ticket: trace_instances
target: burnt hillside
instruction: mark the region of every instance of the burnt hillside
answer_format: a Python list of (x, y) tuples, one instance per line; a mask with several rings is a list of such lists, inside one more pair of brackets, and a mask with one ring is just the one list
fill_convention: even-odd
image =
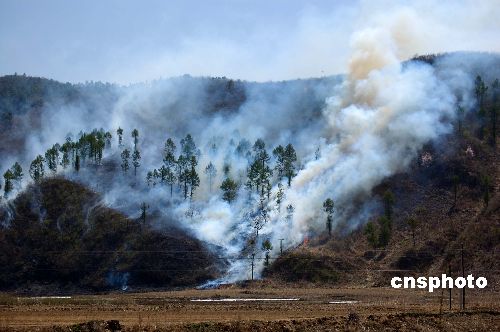
[(98, 195), (77, 183), (58, 178), (49, 178), (37, 185), (32, 185), (15, 199), (7, 208), (2, 211), (0, 234), (0, 263), (3, 267), (0, 272), (0, 286), (4, 289), (32, 292), (57, 289), (57, 292), (72, 291), (118, 289), (128, 287), (171, 287), (196, 285), (216, 276), (213, 257), (208, 253), (203, 244), (176, 228), (171, 228), (166, 232), (152, 229), (149, 225), (150, 221), (145, 225), (139, 220), (128, 219), (119, 212), (101, 205)]
[[(439, 275), (446, 272), (451, 265), (452, 274), (461, 273), (460, 257), (462, 245), (464, 249), (465, 272), (487, 277), (491, 287), (497, 288), (500, 257), (500, 165), (498, 145), (492, 147), (485, 136), (482, 141), (477, 137), (478, 119), (471, 118), (463, 132), (447, 136), (437, 145), (427, 145), (407, 173), (392, 176), (373, 190), (373, 197), (380, 202), (381, 209), (371, 220), (375, 226), (375, 238), (381, 230), (377, 219), (383, 215), (384, 195), (388, 190), (394, 194), (392, 229), (387, 246), (370, 243), (365, 224), (351, 231), (339, 231), (330, 238), (325, 233), (278, 258), (265, 272), (266, 277), (288, 282), (297, 281), (326, 283), (331, 285), (348, 284), (380, 286), (389, 286), (390, 277), (397, 275)], [(412, 227), (410, 219), (416, 221)]]

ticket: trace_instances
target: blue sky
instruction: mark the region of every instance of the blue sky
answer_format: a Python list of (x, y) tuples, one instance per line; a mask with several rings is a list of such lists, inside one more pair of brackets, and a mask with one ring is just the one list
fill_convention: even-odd
[[(345, 71), (348, 60), (351, 35), (381, 13), (403, 6), (410, 6), (418, 15), (433, 16), (440, 21), (454, 10), (457, 21), (470, 10), (471, 1), (451, 1), (436, 8), (426, 0), (415, 6), (409, 1), (336, 1), (259, 0), (177, 1), (88, 0), (84, 1), (50, 0), (0, 0), (0, 75), (16, 72), (74, 82), (97, 80), (127, 83), (185, 74), (220, 76), (263, 81), (327, 75)], [(436, 28), (447, 40), (434, 40), (428, 45), (416, 47), (415, 51), (467, 49), (498, 50), (494, 37), (472, 41), (468, 33), (489, 35), (489, 30), (499, 28), (495, 21), (481, 20), (482, 15), (499, 14), (495, 1), (484, 1), (483, 11), (477, 13), (479, 23), (458, 25), (451, 20)], [(474, 4), (474, 11), (482, 5)], [(451, 37), (449, 31), (455, 31)]]

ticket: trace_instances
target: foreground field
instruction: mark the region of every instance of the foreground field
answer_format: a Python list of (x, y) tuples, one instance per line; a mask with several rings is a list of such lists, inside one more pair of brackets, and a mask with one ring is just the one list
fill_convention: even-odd
[[(452, 311), (448, 309), (448, 294), (440, 291), (433, 293), (411, 290), (397, 290), (385, 288), (358, 288), (346, 289), (324, 288), (275, 288), (268, 285), (254, 285), (250, 287), (233, 287), (209, 290), (186, 290), (180, 291), (73, 296), (68, 298), (42, 298), (19, 297), (3, 294), (0, 300), (0, 328), (14, 330), (109, 330), (119, 325), (114, 321), (118, 321), (121, 328), (132, 330), (145, 330), (162, 329), (168, 331), (313, 331), (377, 329), (400, 330), (465, 330), (496, 331), (500, 325), (500, 292), (489, 289), (467, 293), (467, 310), (463, 313), (459, 311), (457, 290), (452, 293)], [(217, 301), (192, 301), (201, 299)]]

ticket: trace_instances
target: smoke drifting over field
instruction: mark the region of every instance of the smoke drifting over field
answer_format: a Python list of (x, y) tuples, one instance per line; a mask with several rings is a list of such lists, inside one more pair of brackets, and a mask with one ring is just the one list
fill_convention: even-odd
[[(227, 102), (227, 109), (209, 108), (217, 92), (209, 89), (212, 80), (183, 77), (127, 87), (113, 87), (116, 100), (94, 100), (93, 108), (67, 104), (47, 106), (43, 109), (40, 131), (30, 134), (22, 153), (9, 156), (4, 166), (9, 166), (14, 160), (21, 160), (26, 171), (32, 159), (56, 142), (63, 142), (68, 132), (76, 136), (80, 132), (102, 127), (114, 133), (119, 126), (124, 129), (126, 147), (131, 147), (130, 131), (135, 128), (139, 129), (142, 160), (137, 177), (123, 175), (119, 167), (119, 150), (114, 136), (112, 149), (108, 150), (102, 170), (96, 173), (91, 165), (81, 170), (79, 176), (67, 171), (67, 176), (87, 183), (103, 193), (105, 203), (137, 218), (140, 204), (146, 201), (157, 227), (167, 227), (172, 223), (188, 229), (199, 239), (220, 247), (231, 263), (226, 282), (248, 278), (249, 263), (230, 257), (249, 254), (248, 240), (256, 233), (252, 223), (252, 214), (259, 201), (244, 188), (249, 159), (234, 152), (240, 141), (245, 138), (252, 144), (258, 137), (263, 139), (269, 152), (278, 145), (292, 144), (296, 147), (300, 167), (278, 212), (274, 198), (278, 188), (276, 178), (269, 203), (270, 219), (260, 231), (254, 251), (261, 257), (261, 240), (270, 239), (276, 254), (279, 250), (279, 239), (285, 239), (285, 247), (297, 245), (309, 234), (325, 231), (325, 217), (321, 203), (330, 196), (335, 202), (334, 222), (354, 227), (367, 220), (376, 204), (370, 198), (370, 191), (384, 179), (407, 168), (425, 144), (451, 132), (458, 102), (468, 110), (474, 107), (473, 84), (476, 73), (483, 75), (487, 81), (495, 75), (480, 65), (492, 58), (498, 65), (498, 58), (485, 55), (452, 54), (438, 59), (434, 66), (421, 62), (400, 63), (415, 49), (411, 43), (421, 41), (423, 22), (410, 8), (389, 13), (385, 22), (377, 18), (369, 22), (374, 24), (355, 32), (351, 39), (351, 53), (347, 75), (324, 79), (271, 83), (233, 82), (229, 90), (234, 98)], [(198, 165), (201, 183), (191, 202), (176, 194), (172, 200), (168, 186), (145, 186), (146, 172), (161, 166), (163, 145), (167, 137), (174, 137), (176, 144), (188, 133), (192, 134), (201, 152)], [(240, 183), (237, 200), (231, 204), (223, 201), (218, 188), (223, 179), (223, 165), (231, 164), (230, 175)], [(203, 171), (208, 162), (213, 162), (218, 171), (211, 193)], [(286, 208), (289, 204), (295, 208), (292, 218), (287, 218)], [(364, 202), (360, 209), (353, 201)]]

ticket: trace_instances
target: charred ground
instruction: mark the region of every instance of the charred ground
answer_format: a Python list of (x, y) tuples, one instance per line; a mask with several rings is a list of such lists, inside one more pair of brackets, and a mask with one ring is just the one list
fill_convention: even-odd
[[(478, 126), (478, 119), (472, 117), (468, 119), (471, 129), (445, 137), (438, 145), (428, 145), (423, 149), (421, 156), (427, 153), (432, 159), (425, 162), (420, 159), (416, 160), (408, 172), (391, 177), (375, 188), (372, 194), (380, 203), (379, 215), (383, 215), (383, 195), (389, 189), (394, 195), (393, 223), (390, 241), (386, 246), (372, 245), (367, 239), (365, 224), (351, 231), (344, 225), (330, 238), (326, 233), (310, 239), (308, 243), (287, 252), (276, 260), (265, 272), (266, 277), (289, 282), (298, 281), (341, 285), (388, 286), (391, 277), (397, 275), (439, 275), (446, 272), (450, 266), (453, 275), (461, 274), (461, 250), (463, 245), (466, 272), (487, 277), (492, 288), (498, 288), (498, 273), (500, 258), (500, 211), (498, 146), (493, 146), (485, 140), (478, 139), (474, 133)], [(408, 222), (410, 216), (418, 222), (414, 232)], [(489, 203), (485, 203), (485, 190), (489, 192)], [(486, 186), (483, 182), (486, 175), (491, 179)], [(377, 214), (372, 221), (376, 224)], [(455, 202), (455, 187), (457, 191), (457, 197)]]
[(105, 207), (100, 201), (99, 195), (77, 183), (60, 178), (48, 178), (40, 183), (29, 187), (2, 211), (2, 222), (0, 230), (0, 263), (3, 267), (0, 273), (0, 284), (3, 289), (31, 293), (57, 293), (91, 291), (101, 291), (110, 289), (146, 287), (174, 287), (196, 285), (217, 276), (216, 261), (203, 244), (191, 237), (183, 231), (174, 227), (162, 231), (156, 230), (139, 220), (131, 219), (112, 209)]

